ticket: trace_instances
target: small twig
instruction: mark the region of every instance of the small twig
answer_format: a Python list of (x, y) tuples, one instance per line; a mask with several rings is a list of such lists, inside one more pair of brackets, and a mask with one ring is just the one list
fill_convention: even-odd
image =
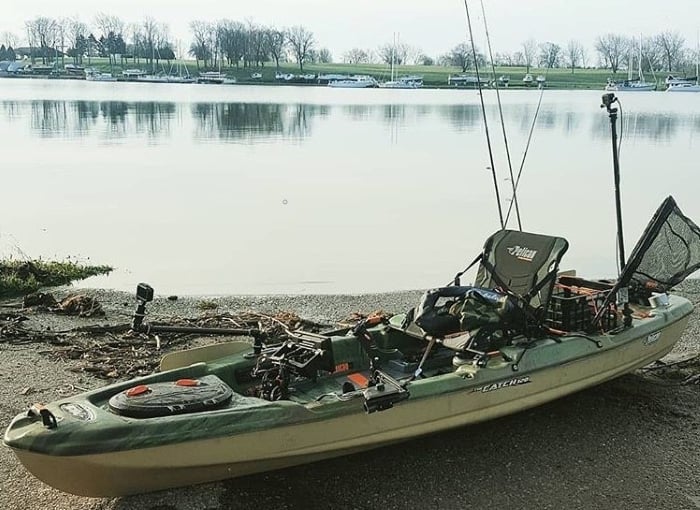
[(700, 374), (694, 374), (696, 375), (692, 375), (685, 379), (682, 383), (684, 385), (696, 384), (700, 384)]
[(644, 371), (649, 371), (663, 369), (686, 363), (692, 361), (696, 359), (700, 359), (700, 353), (695, 353), (697, 354), (690, 355), (684, 358), (668, 363), (661, 360), (657, 360), (658, 365), (652, 365), (640, 368)]

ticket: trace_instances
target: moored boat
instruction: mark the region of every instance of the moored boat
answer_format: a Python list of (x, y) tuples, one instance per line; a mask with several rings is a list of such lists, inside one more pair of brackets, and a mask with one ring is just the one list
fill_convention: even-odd
[(117, 78), (110, 73), (100, 72), (94, 69), (90, 68), (85, 70), (85, 77), (86, 81), (111, 82), (116, 82)]
[(233, 78), (228, 78), (225, 73), (218, 71), (209, 71), (205, 72), (200, 72), (197, 79), (197, 83), (202, 84), (233, 84), (237, 81)]
[(656, 90), (656, 85), (652, 83), (651, 84), (641, 80), (631, 79), (633, 80), (627, 80), (617, 81), (610, 80), (606, 83), (605, 90), (610, 91), (635, 91), (639, 92), (652, 91)]
[(137, 80), (147, 75), (147, 73), (145, 70), (137, 69), (127, 69), (122, 71), (122, 75), (123, 79), (128, 80)]
[(378, 82), (370, 76), (366, 75), (352, 75), (354, 76), (349, 76), (343, 79), (329, 81), (327, 86), (334, 88), (375, 88), (379, 86)]
[(675, 83), (668, 86), (666, 90), (668, 92), (700, 92), (700, 83), (680, 82), (679, 83)]
[(477, 88), (481, 85), (488, 85), (488, 79), (482, 78), (477, 78), (477, 76), (464, 74), (453, 76), (452, 75), (448, 76), (448, 85), (459, 86), (472, 87)]
[(379, 87), (383, 88), (404, 89), (417, 89), (423, 87), (423, 76), (409, 75), (411, 76), (402, 76), (396, 79), (385, 82), (379, 84)]

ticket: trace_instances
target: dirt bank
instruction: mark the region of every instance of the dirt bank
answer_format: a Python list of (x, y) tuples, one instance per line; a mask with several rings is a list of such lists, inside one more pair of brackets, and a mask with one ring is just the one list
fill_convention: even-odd
[[(88, 499), (63, 494), (38, 482), (21, 467), (8, 448), (0, 447), (0, 509), (33, 508), (111, 510), (293, 508), (487, 508), (599, 508), (700, 509), (700, 386), (679, 384), (688, 374), (700, 371), (698, 365), (669, 370), (642, 371), (532, 410), (476, 426), (467, 427), (360, 454), (300, 467), (212, 484), (120, 499)], [(17, 345), (0, 341), (0, 425), (6, 426), (10, 419), (32, 402), (47, 401), (105, 384), (102, 380), (71, 371), (80, 360), (56, 361), (42, 352), (50, 349), (37, 343)], [(318, 322), (335, 322), (355, 311), (369, 312), (379, 309), (400, 312), (415, 304), (419, 291), (361, 296), (269, 296), (212, 298), (219, 312), (251, 309), (264, 312), (289, 310)], [(32, 326), (55, 331), (79, 325), (128, 322), (133, 311), (133, 295), (108, 291), (87, 291), (101, 302), (106, 312), (105, 318), (75, 319), (42, 313), (28, 314)], [(171, 300), (157, 299), (152, 308), (153, 316), (198, 316), (200, 298)], [(700, 351), (700, 312), (694, 312), (688, 329), (671, 356), (685, 356)], [(695, 303), (700, 302), (700, 281), (690, 281), (681, 291)]]

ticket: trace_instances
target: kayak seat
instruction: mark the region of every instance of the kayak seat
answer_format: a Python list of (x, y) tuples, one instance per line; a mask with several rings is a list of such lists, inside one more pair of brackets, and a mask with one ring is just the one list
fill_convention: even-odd
[(506, 345), (517, 335), (531, 336), (533, 332), (542, 326), (550, 301), (560, 262), (568, 247), (568, 242), (563, 238), (510, 230), (500, 230), (488, 238), (481, 254), (474, 262), (480, 261), (474, 286), (454, 285), (426, 291), (415, 311), (414, 323), (426, 334), (439, 339), (444, 346), (457, 351), (469, 350), (486, 351)]
[(539, 310), (540, 316), (548, 307), (561, 260), (568, 249), (568, 241), (564, 238), (511, 230), (501, 230), (489, 237), (485, 243), (475, 281), (475, 286), (492, 289), (499, 289), (504, 292), (518, 296), (522, 302), (534, 310)]

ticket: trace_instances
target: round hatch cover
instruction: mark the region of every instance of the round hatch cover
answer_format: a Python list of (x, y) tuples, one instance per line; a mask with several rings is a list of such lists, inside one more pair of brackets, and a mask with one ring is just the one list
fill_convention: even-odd
[(185, 379), (134, 386), (111, 397), (109, 401), (109, 406), (112, 411), (123, 416), (138, 418), (148, 418), (211, 410), (225, 405), (232, 399), (233, 390), (216, 376), (209, 375), (198, 379)]

